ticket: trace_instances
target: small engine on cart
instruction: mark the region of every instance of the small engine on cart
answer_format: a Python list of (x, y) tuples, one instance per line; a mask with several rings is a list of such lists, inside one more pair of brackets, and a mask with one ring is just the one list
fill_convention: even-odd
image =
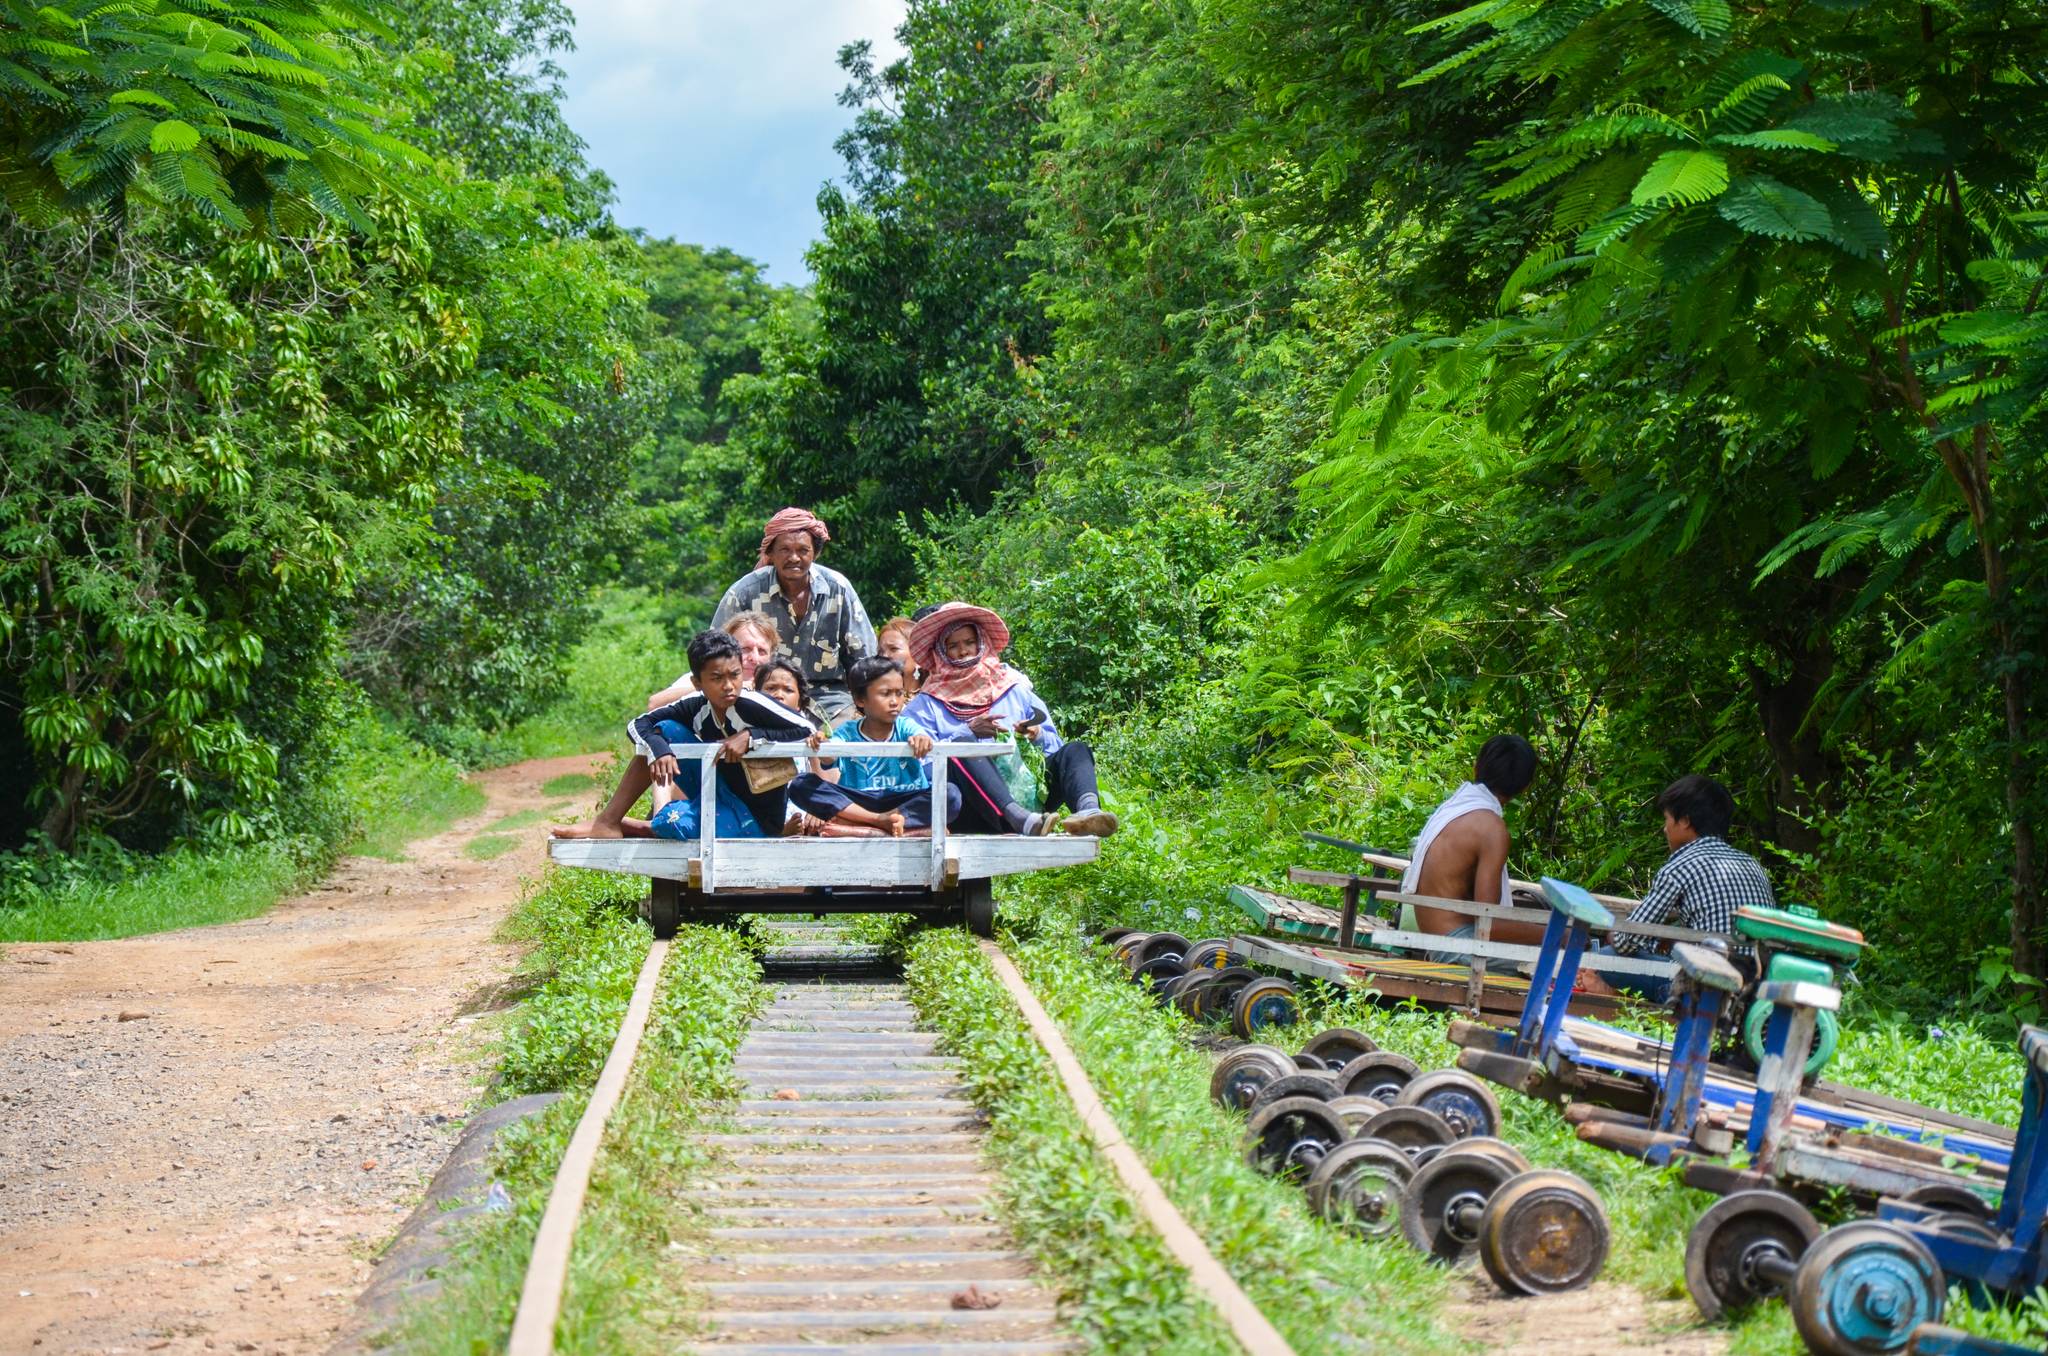
[[(1859, 930), (1826, 921), (1811, 907), (1792, 905), (1782, 908), (1746, 906), (1735, 911), (1734, 931), (1753, 945), (1754, 955), (1734, 959), (1750, 980), (1739, 1002), (1729, 1005), (1724, 1035), (1737, 1061), (1753, 1069), (1762, 1063), (1765, 1047), (1765, 1028), (1773, 1005), (1754, 999), (1758, 984), (1803, 982), (1841, 989), (1866, 946)], [(1841, 1028), (1834, 1011), (1818, 1012), (1812, 1052), (1804, 1069), (1811, 1078), (1830, 1061), (1839, 1045)]]

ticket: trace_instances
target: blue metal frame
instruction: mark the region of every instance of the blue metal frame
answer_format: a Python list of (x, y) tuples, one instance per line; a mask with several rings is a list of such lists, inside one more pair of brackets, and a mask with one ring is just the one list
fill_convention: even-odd
[[(1493, 1036), (1497, 1052), (1527, 1061), (1554, 1077), (1569, 1081), (1575, 1065), (1597, 1066), (1563, 1029), (1578, 974), (1595, 932), (1608, 932), (1615, 922), (1612, 913), (1581, 887), (1546, 876), (1540, 883), (1552, 911), (1516, 1029)], [(1712, 985), (1698, 982), (1681, 966), (1677, 984), (1678, 1026), (1668, 1069), (1657, 1082), (1651, 1127), (1658, 1132), (1689, 1137), (1703, 1104), (1712, 1038), (1728, 995)], [(1669, 1153), (1652, 1150), (1653, 1161), (1666, 1162)]]
[(1690, 1137), (1702, 1111), (1713, 1037), (1724, 1007), (1735, 994), (1723, 986), (1734, 973), (1722, 958), (1715, 958), (1723, 976), (1719, 985), (1700, 968), (1706, 957), (1694, 957), (1685, 943), (1672, 950), (1681, 967), (1673, 987), (1676, 998), (1676, 1025), (1667, 1072), (1659, 1086), (1650, 1127), (1659, 1132)]
[(1975, 1241), (1936, 1229), (1941, 1212), (1890, 1199), (1880, 1204), (1879, 1216), (1901, 1225), (1928, 1247), (1948, 1277), (1975, 1282), (1984, 1289), (2010, 1295), (2025, 1294), (2048, 1282), (2048, 1200), (2048, 1080), (2048, 1031), (2030, 1026), (2022, 1030), (2019, 1047), (2028, 1065), (2021, 1119), (2000, 1206), (1993, 1223), (2004, 1241), (1998, 1245)]
[(1578, 886), (1545, 876), (1540, 883), (1552, 911), (1518, 1026), (1506, 1053), (1536, 1060), (1554, 1073), (1560, 1059), (1576, 1058), (1577, 1047), (1562, 1030), (1582, 960), (1595, 930), (1605, 932), (1614, 925), (1613, 914)]
[(1908, 1350), (1914, 1356), (2040, 1356), (2035, 1348), (1972, 1335), (1953, 1328), (1932, 1324), (1924, 1324), (1913, 1333)]

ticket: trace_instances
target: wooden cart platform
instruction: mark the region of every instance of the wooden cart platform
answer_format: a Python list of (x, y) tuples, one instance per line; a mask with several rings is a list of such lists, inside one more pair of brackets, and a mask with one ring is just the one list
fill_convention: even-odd
[[(682, 921), (727, 921), (738, 915), (767, 912), (906, 913), (966, 924), (979, 935), (993, 935), (993, 877), (1084, 864), (1097, 860), (1101, 840), (1083, 836), (958, 835), (945, 829), (949, 761), (954, 759), (996, 757), (1010, 749), (1005, 743), (935, 743), (930, 750), (934, 828), (928, 836), (855, 838), (549, 839), (549, 857), (560, 865), (645, 877), (651, 882), (646, 914), (659, 936), (670, 936)], [(801, 744), (762, 745), (744, 755), (749, 760), (820, 757), (912, 757), (908, 743), (827, 742), (815, 750)], [(699, 806), (715, 803), (717, 745), (674, 745), (677, 758), (700, 765)], [(706, 812), (699, 822), (714, 823), (715, 816)]]

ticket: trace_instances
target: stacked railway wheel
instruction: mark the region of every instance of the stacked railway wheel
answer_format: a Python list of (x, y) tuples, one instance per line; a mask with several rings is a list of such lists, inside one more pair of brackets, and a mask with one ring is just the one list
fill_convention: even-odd
[(1607, 1256), (1611, 1232), (1599, 1199), (1586, 1182), (1568, 1173), (1534, 1169), (1520, 1150), (1498, 1138), (1501, 1110), (1487, 1086), (1458, 1069), (1421, 1073), (1409, 1059), (1378, 1050), (1368, 1036), (1348, 1028), (1334, 1028), (1311, 1037), (1296, 1056), (1263, 1044), (1242, 1044), (1219, 1059), (1211, 1080), (1212, 1101), (1247, 1115), (1242, 1154), (1253, 1168), (1301, 1183), (1315, 1214), (1363, 1239), (1401, 1238), (1435, 1260), (1456, 1266), (1476, 1261), (1505, 1293), (1522, 1295), (1551, 1294), (1585, 1288), (1599, 1276)]
[(743, 1090), (731, 1133), (717, 1137), (728, 1156), (714, 1184), (703, 1192), (710, 1250), (689, 1272), (707, 1298), (709, 1332), (697, 1349), (726, 1356), (890, 1350), (991, 1356), (1071, 1350), (1054, 1298), (995, 1221), (979, 1118), (953, 1060), (936, 1052), (936, 1037), (920, 1031), (900, 981), (883, 975), (878, 954), (845, 945), (836, 926), (772, 921), (759, 927), (772, 945), (764, 963), (773, 994), (736, 1057)]

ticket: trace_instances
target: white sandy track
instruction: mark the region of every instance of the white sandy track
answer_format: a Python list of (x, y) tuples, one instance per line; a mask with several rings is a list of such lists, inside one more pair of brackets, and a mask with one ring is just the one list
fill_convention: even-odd
[(489, 807), (445, 833), (413, 843), (404, 862), (349, 858), (318, 888), (245, 922), (112, 942), (8, 945), (0, 957), (0, 1352), (320, 1352), (338, 1331), (369, 1272), (369, 1261), (418, 1198), (479, 1091), (469, 1016), (517, 961), (496, 930), (544, 859), (542, 829), (518, 829), (518, 849), (485, 863), (461, 851), (478, 830), (512, 812), (562, 803), (538, 789), (549, 777), (594, 769), (600, 760), (585, 756), (532, 762), (479, 775)]

